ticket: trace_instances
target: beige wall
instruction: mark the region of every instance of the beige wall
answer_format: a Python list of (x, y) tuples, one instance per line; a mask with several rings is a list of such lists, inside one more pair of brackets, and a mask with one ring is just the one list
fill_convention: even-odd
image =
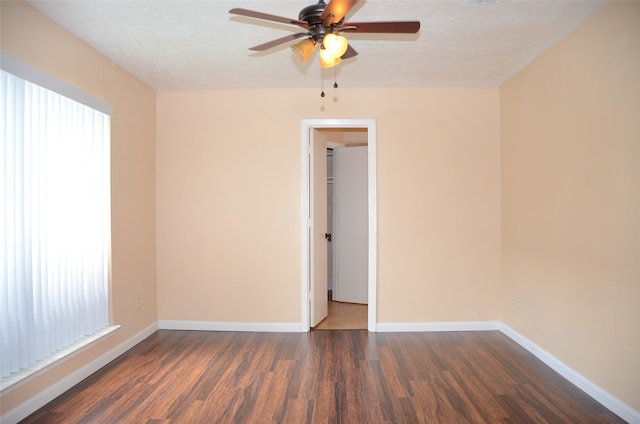
[(248, 90), (158, 93), (157, 104), (157, 243), (159, 320), (182, 320), (301, 323), (300, 194), (300, 122), (307, 118), (375, 118), (377, 123), (379, 322), (492, 320), (499, 318), (500, 225), (499, 109), (497, 88), (388, 88), (338, 89), (338, 101), (320, 99), (318, 90)]
[(355, 146), (366, 145), (368, 142), (368, 132), (366, 128), (346, 128), (342, 129), (318, 128), (314, 137), (320, 137), (320, 139), (330, 143), (336, 143), (340, 146)]
[[(503, 269), (502, 273), (504, 322), (583, 375), (635, 409), (640, 411), (640, 306), (640, 128), (640, 2), (616, 2), (606, 8), (504, 85), (500, 90), (502, 133), (502, 237)], [(515, 308), (515, 296), (521, 297), (521, 308)]]
[[(115, 334), (52, 370), (0, 398), (2, 413), (6, 413), (21, 403), (150, 326), (157, 321), (155, 268), (155, 92), (117, 67), (83, 42), (72, 36), (25, 3), (1, 1), (1, 50), (25, 63), (44, 71), (113, 105), (112, 132), (112, 322), (123, 326)], [(138, 312), (135, 307), (135, 296), (141, 296), (142, 307)]]

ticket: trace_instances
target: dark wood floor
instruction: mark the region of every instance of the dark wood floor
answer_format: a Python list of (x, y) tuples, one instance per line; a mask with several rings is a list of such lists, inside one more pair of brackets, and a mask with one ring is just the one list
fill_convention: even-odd
[(161, 330), (27, 419), (28, 423), (380, 423), (622, 423), (617, 417), (499, 332), (375, 333), (360, 330), (316, 331), (305, 333), (247, 333)]

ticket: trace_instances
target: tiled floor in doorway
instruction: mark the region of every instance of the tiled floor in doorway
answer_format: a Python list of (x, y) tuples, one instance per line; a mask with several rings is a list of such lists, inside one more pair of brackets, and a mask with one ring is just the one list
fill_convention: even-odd
[(341, 329), (368, 329), (368, 305), (364, 304), (359, 304), (329, 301), (328, 308), (328, 316), (313, 329), (318, 330)]

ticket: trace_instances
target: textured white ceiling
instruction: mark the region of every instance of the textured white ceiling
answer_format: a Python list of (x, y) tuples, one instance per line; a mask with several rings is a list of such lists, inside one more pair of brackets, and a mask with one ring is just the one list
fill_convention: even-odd
[(240, 7), (297, 19), (298, 11), (315, 0), (287, 1), (208, 1), (162, 0), (158, 1), (114, 0), (50, 1), (28, 1), (42, 12), (104, 54), (117, 64), (157, 90), (188, 90), (234, 88), (318, 87), (320, 78), (333, 81), (335, 72), (342, 87), (393, 86), (497, 86), (508, 79), (602, 7), (607, 1), (565, 0), (455, 0), (441, 1), (423, 0), (401, 1), (374, 0), (360, 1), (347, 16), (348, 21), (418, 20), (422, 23), (420, 33), (413, 35), (371, 35), (347, 34), (350, 44), (360, 53), (357, 57), (343, 61), (336, 69), (320, 70), (316, 53), (306, 65), (298, 61), (287, 44), (258, 54), (247, 49), (252, 46), (300, 31), (296, 26), (263, 21), (229, 14), (228, 9)]

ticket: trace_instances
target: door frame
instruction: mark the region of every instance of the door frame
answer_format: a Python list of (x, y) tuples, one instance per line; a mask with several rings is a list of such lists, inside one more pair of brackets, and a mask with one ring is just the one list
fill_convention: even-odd
[(311, 230), (313, 223), (313, 194), (311, 168), (313, 157), (310, 132), (317, 128), (367, 128), (368, 144), (368, 230), (369, 234), (368, 247), (368, 331), (376, 332), (377, 314), (377, 204), (376, 189), (377, 185), (376, 172), (376, 119), (302, 119), (301, 124), (301, 262), (301, 299), (302, 327), (303, 331), (310, 331), (310, 293), (313, 288), (311, 266), (314, 236)]

